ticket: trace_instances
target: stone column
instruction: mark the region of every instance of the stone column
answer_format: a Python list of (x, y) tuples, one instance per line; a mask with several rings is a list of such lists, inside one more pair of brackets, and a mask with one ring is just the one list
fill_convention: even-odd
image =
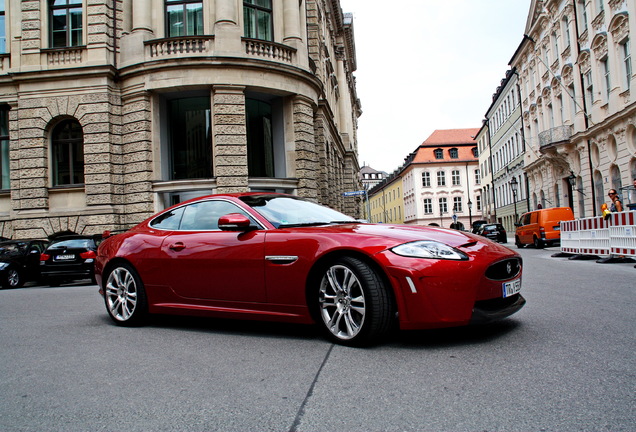
[[(319, 174), (318, 153), (316, 147), (314, 127), (314, 105), (313, 101), (302, 96), (297, 96), (293, 101), (293, 123), (296, 148), (296, 176), (298, 179), (298, 195), (310, 199), (316, 200), (318, 195), (318, 178)], [(320, 185), (324, 188), (328, 185)]]
[(300, 24), (299, 4), (298, 0), (284, 0), (284, 7), (283, 11), (284, 15), (284, 32), (283, 43), (296, 47), (297, 43), (301, 41)]
[[(151, 15), (153, 7), (152, 4), (152, 0), (133, 0), (132, 5), (132, 32), (139, 31), (139, 30), (144, 31), (152, 32), (152, 19)], [(162, 2), (162, 7), (164, 7)]]
[(152, 190), (153, 170), (153, 162), (151, 104), (151, 95), (144, 90), (136, 93), (127, 95), (122, 101), (122, 165), (113, 167), (112, 177), (116, 179), (121, 174), (124, 185), (124, 224), (128, 227), (140, 222), (154, 213), (154, 198)]
[(212, 111), (214, 175), (217, 183), (217, 193), (249, 192), (248, 177), (246, 118), (244, 87), (238, 86), (214, 86), (212, 96)]
[(216, 18), (214, 26), (215, 46), (214, 50), (216, 54), (228, 54), (233, 53), (237, 54), (242, 52), (242, 45), (241, 41), (242, 31), (238, 24), (239, 23), (237, 6), (237, 2), (233, 0), (216, 0), (215, 5), (215, 12)]

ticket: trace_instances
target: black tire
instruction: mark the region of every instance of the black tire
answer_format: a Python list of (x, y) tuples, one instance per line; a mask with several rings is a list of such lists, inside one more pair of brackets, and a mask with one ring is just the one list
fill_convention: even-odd
[(517, 237), (515, 237), (515, 243), (516, 247), (520, 249), (523, 248), (524, 248), (524, 244), (519, 241), (521, 240)]
[(125, 326), (134, 326), (143, 324), (147, 317), (148, 311), (147, 300), (143, 283), (135, 269), (127, 263), (121, 263), (112, 267), (104, 277), (103, 287), (104, 295), (104, 299), (107, 311), (112, 320), (118, 325)]
[(330, 339), (339, 344), (350, 346), (366, 346), (380, 342), (388, 333), (391, 329), (395, 313), (395, 309), (393, 297), (380, 276), (366, 263), (356, 258), (350, 257), (343, 257), (329, 263), (320, 272), (317, 288), (312, 291), (316, 301), (314, 305), (318, 324)]
[(535, 248), (538, 249), (542, 249), (544, 246), (543, 242), (537, 237), (535, 236), (533, 239), (533, 243)]

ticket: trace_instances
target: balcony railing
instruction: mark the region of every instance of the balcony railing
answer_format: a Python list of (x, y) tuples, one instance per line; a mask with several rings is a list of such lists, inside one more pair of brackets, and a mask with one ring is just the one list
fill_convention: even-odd
[(46, 49), (42, 49), (42, 53), (46, 56), (46, 64), (50, 67), (63, 67), (71, 65), (82, 64), (82, 55), (86, 48), (85, 46), (80, 46), (78, 47), (54, 48)]
[(540, 148), (542, 148), (560, 143), (569, 141), (569, 140), (573, 133), (573, 129), (571, 125), (566, 125), (562, 126), (555, 127), (539, 133), (539, 140)]
[(245, 53), (249, 56), (259, 57), (281, 62), (292, 63), (296, 50), (295, 48), (280, 44), (268, 41), (253, 39), (249, 39), (243, 38), (243, 44), (245, 49)]
[(145, 41), (144, 43), (150, 58), (155, 59), (164, 57), (168, 57), (172, 58), (176, 57), (197, 55), (204, 56), (208, 56), (212, 55), (213, 49), (213, 44), (214, 36), (186, 36), (188, 37), (167, 38)]

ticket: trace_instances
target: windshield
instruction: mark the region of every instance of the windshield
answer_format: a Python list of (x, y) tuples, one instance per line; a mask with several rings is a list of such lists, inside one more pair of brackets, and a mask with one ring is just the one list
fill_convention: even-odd
[(345, 223), (356, 222), (355, 219), (329, 208), (298, 198), (290, 196), (270, 195), (252, 195), (241, 197), (241, 200), (251, 207), (265, 218), (273, 225), (278, 228), (297, 226), (304, 226), (321, 225), (333, 223)]

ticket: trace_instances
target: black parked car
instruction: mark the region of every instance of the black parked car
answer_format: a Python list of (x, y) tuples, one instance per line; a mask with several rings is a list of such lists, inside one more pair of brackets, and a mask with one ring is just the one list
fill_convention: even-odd
[(507, 234), (505, 228), (500, 224), (485, 224), (481, 225), (477, 233), (478, 234), (496, 242), (505, 243), (507, 242)]
[(83, 279), (91, 279), (92, 283), (95, 283), (94, 274), (94, 263), (98, 244), (94, 237), (73, 236), (73, 237), (59, 239), (52, 242), (40, 257), (40, 271), (45, 282), (52, 286), (58, 286), (62, 283)]
[(18, 288), (28, 281), (36, 281), (40, 279), (40, 272), (39, 263), (40, 255), (48, 245), (48, 241), (36, 239), (26, 239), (24, 240), (6, 240), (0, 242), (0, 282), (3, 288)]

